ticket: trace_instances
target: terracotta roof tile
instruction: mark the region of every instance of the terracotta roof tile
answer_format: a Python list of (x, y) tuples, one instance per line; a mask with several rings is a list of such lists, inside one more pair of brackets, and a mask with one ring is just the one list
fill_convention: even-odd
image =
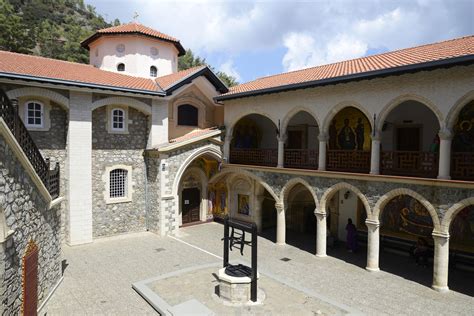
[(82, 64), (47, 58), (4, 51), (0, 51), (0, 73), (4, 73), (37, 77), (47, 79), (52, 79), (87, 84), (109, 86), (116, 88), (142, 90), (155, 93), (162, 92), (157, 85), (152, 79), (141, 78), (102, 70), (86, 64)]
[(190, 76), (196, 72), (206, 67), (207, 66), (198, 66), (194, 67), (171, 74), (156, 78), (155, 80), (158, 85), (164, 90), (166, 90), (170, 87), (184, 79)]
[(270, 88), (282, 87), (289, 85), (340, 77), (352, 74), (361, 74), (367, 72), (398, 67), (402, 66), (406, 66), (458, 57), (468, 56), (474, 54), (474, 37), (473, 35), (437, 43), (424, 45), (416, 47), (398, 50), (381, 54), (354, 59), (331, 64), (318, 66), (306, 69), (279, 74), (261, 78), (230, 88), (230, 91), (222, 96), (230, 96), (243, 93), (250, 93)]
[(180, 137), (173, 139), (170, 140), (169, 143), (178, 143), (182, 142), (208, 134), (210, 134), (215, 131), (218, 130), (217, 127), (210, 127), (212, 128), (201, 129), (197, 129), (190, 132)]

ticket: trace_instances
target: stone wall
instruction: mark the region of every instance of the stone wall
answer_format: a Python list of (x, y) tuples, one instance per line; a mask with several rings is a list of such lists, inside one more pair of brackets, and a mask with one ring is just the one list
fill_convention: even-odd
[(40, 305), (61, 278), (60, 235), (61, 217), (58, 205), (52, 209), (48, 209), (48, 203), (39, 192), (11, 149), (6, 143), (4, 138), (0, 135), (0, 211), (4, 212), (7, 229), (15, 231), (4, 241), (0, 241), (1, 247), (0, 256), (0, 272), (1, 282), (0, 295), (1, 303), (0, 314), (15, 315), (20, 314), (22, 302), (22, 274), (23, 270), (22, 261), (28, 242), (32, 239), (39, 248), (38, 267), (38, 291), (39, 303)]
[[(146, 230), (145, 178), (146, 174), (145, 161), (143, 154), (146, 147), (148, 132), (147, 116), (132, 108), (128, 108), (128, 134), (112, 134), (107, 131), (106, 107), (102, 107), (93, 111), (92, 118), (92, 200), (93, 206), (92, 213), (93, 237), (99, 237)], [(105, 199), (106, 185), (106, 168), (117, 165), (132, 166), (132, 202), (107, 204)]]

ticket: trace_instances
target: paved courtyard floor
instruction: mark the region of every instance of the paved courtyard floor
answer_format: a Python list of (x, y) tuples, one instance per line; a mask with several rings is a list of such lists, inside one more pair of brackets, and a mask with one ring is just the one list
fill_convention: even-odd
[[(152, 315), (157, 313), (131, 287), (132, 283), (191, 267), (219, 262), (222, 251), (222, 225), (215, 223), (209, 223), (180, 229), (179, 237), (161, 237), (151, 233), (140, 233), (98, 240), (91, 244), (73, 247), (63, 246), (63, 256), (65, 263), (64, 280), (43, 311), (50, 315)], [(264, 238), (259, 238), (258, 250), (259, 256), (259, 267), (288, 282), (308, 289), (333, 301), (369, 315), (472, 315), (474, 310), (474, 298), (454, 291), (442, 294), (434, 291), (423, 285), (383, 271), (371, 273), (354, 264), (332, 257), (320, 258), (292, 246), (278, 246)], [(242, 259), (239, 253), (233, 252), (230, 259), (250, 260), (248, 247)], [(175, 291), (181, 291), (178, 284)], [(281, 261), (287, 257), (290, 261)]]

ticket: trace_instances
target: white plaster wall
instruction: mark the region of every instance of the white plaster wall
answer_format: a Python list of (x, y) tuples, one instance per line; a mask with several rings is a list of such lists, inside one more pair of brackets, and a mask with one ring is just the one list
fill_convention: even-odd
[(338, 204), (339, 209), (338, 228), (338, 239), (344, 241), (346, 240), (347, 233), (345, 229), (348, 219), (351, 218), (354, 225), (358, 224), (357, 223), (357, 205), (358, 199), (357, 195), (350, 191), (350, 194), (347, 200), (344, 198), (344, 194), (348, 191), (344, 189), (340, 191)]
[[(408, 101), (401, 104), (390, 112), (385, 122), (388, 122), (386, 130), (381, 133), (382, 150), (387, 150), (389, 151), (397, 149), (395, 141), (396, 127), (408, 127), (418, 125), (422, 125), (421, 130), (422, 135), (421, 146), (423, 151), (429, 151), (430, 145), (432, 144), (434, 137), (439, 133), (439, 123), (434, 113), (428, 108), (417, 102)], [(413, 121), (410, 123), (404, 123), (404, 121)]]
[[(142, 36), (126, 35), (118, 36), (105, 36), (90, 44), (90, 64), (107, 71), (117, 72), (117, 66), (120, 62), (125, 64), (125, 71), (120, 73), (146, 78), (150, 78), (150, 67), (155, 65), (158, 69), (158, 76), (162, 76), (177, 72), (177, 58), (178, 52), (173, 44), (158, 40), (150, 39)], [(156, 47), (160, 53), (156, 56), (151, 56), (150, 47)], [(116, 47), (120, 44), (125, 44), (125, 51), (122, 53), (117, 52)]]
[(371, 120), (374, 113), (378, 114), (387, 106), (402, 96), (408, 96), (417, 95), (429, 100), (440, 112), (444, 121), (449, 111), (460, 98), (474, 89), (474, 66), (458, 67), (416, 73), (343, 84), (258, 96), (225, 101), (225, 124), (228, 128), (232, 128), (234, 123), (245, 114), (254, 113), (261, 113), (271, 118), (277, 125), (278, 119), (282, 120), (289, 111), (297, 106), (306, 107), (312, 110), (317, 116), (322, 125), (327, 128), (331, 117), (344, 105), (360, 106), (365, 110)]

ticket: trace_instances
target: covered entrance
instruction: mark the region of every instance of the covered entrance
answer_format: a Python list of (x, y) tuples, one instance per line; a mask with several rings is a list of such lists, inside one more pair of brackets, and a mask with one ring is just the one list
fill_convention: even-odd
[(200, 212), (201, 194), (199, 188), (187, 188), (183, 189), (181, 198), (182, 212), (182, 223), (183, 225), (199, 221), (200, 219)]

